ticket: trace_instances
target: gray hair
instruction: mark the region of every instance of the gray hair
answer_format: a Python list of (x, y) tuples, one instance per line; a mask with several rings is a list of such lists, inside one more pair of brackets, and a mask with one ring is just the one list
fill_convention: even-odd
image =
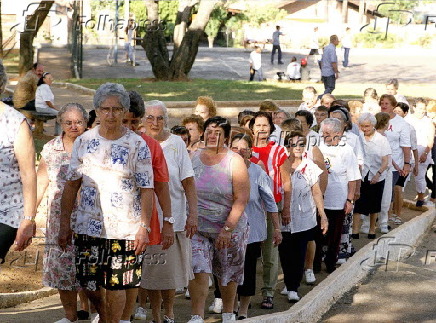
[(347, 123), (348, 118), (347, 117), (345, 113), (339, 110), (335, 110), (331, 112), (330, 113), (330, 114), (337, 113), (341, 115), (341, 120), (345, 123)]
[(335, 132), (339, 132), (339, 133), (343, 131), (343, 127), (341, 122), (339, 119), (333, 118), (326, 118), (326, 119), (322, 121), (320, 126), (322, 131), (325, 127), (329, 127)]
[(117, 97), (120, 104), (124, 109), (125, 113), (129, 111), (130, 103), (129, 93), (125, 89), (123, 85), (114, 83), (105, 83), (98, 88), (94, 96), (93, 103), (95, 109), (99, 109), (103, 101), (104, 101), (109, 97), (113, 96)]
[(145, 102), (145, 117), (146, 117), (148, 112), (148, 108), (155, 107), (156, 107), (160, 108), (163, 113), (164, 120), (165, 126), (167, 125), (169, 118), (168, 114), (168, 110), (166, 106), (162, 101), (158, 100), (153, 100)]
[(5, 90), (8, 80), (8, 76), (6, 72), (6, 70), (3, 64), (2, 60), (0, 60), (0, 94), (2, 94)]
[(358, 119), (358, 124), (360, 125), (362, 123), (366, 121), (368, 121), (375, 127), (377, 123), (377, 121), (374, 115), (368, 112), (365, 112), (360, 115)]
[(61, 108), (58, 113), (57, 118), (57, 122), (60, 123), (62, 122), (62, 118), (65, 113), (70, 111), (75, 110), (81, 113), (83, 117), (85, 123), (85, 127), (89, 119), (89, 115), (88, 113), (81, 104), (77, 103), (68, 103), (61, 107)]
[(286, 117), (286, 119), (292, 118), (291, 117), (291, 116), (289, 112), (285, 111), (282, 109), (277, 109), (279, 110), (275, 111), (276, 115), (278, 113), (284, 113)]

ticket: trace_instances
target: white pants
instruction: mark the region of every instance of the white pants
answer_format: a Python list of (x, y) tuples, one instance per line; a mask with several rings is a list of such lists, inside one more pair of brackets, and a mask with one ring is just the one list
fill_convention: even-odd
[(415, 178), (415, 182), (416, 190), (417, 193), (425, 193), (426, 191), (426, 182), (425, 177), (427, 170), (428, 166), (431, 162), (432, 161), (430, 158), (426, 158), (428, 159), (423, 163), (419, 163), (419, 160), (418, 163), (418, 174)]
[(385, 183), (383, 193), (381, 205), (381, 210), (378, 218), (379, 226), (386, 225), (388, 224), (388, 213), (390, 206), (392, 198), (393, 191), (392, 190), (392, 182), (393, 176), (392, 172), (388, 169), (386, 172), (387, 174), (385, 179)]

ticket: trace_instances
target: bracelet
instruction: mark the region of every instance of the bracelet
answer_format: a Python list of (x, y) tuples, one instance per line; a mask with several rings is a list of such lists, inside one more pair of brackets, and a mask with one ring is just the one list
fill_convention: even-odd
[(35, 216), (24, 216), (23, 218), (24, 220), (28, 220), (34, 222), (35, 222)]
[(281, 232), (281, 229), (277, 228), (277, 229), (274, 230), (277, 231)]
[(411, 165), (410, 162), (404, 162), (405, 165)]
[(382, 175), (382, 172), (378, 171), (376, 172), (380, 175)]
[(141, 222), (140, 225), (140, 227), (145, 228), (148, 233), (152, 232), (151, 231), (151, 228), (147, 226), (144, 222)]

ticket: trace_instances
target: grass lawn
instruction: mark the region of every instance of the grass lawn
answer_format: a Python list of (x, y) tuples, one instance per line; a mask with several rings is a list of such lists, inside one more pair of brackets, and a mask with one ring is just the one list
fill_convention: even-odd
[[(211, 96), (217, 101), (238, 101), (271, 99), (278, 100), (301, 100), (301, 94), (303, 89), (307, 86), (313, 86), (317, 89), (318, 93), (322, 93), (324, 89), (323, 84), (303, 83), (256, 82), (225, 80), (214, 80), (194, 79), (188, 82), (156, 82), (149, 79), (135, 79), (131, 78), (127, 79), (120, 78), (118, 79), (70, 79), (64, 81), (81, 85), (89, 88), (96, 89), (105, 82), (111, 82), (123, 84), (127, 90), (135, 90), (141, 94), (146, 101), (156, 99), (164, 101), (195, 101), (198, 96), (205, 95)], [(337, 98), (342, 98), (361, 99), (365, 89), (371, 87), (375, 88), (379, 94), (383, 94), (385, 87), (383, 84), (344, 84), (338, 83), (334, 93)], [(421, 85), (420, 84), (412, 85), (408, 84), (401, 87), (401, 94), (412, 97), (434, 97), (434, 86), (425, 84)]]
[(7, 56), (3, 59), (3, 63), (6, 68), (7, 73), (11, 74), (11, 73), (15, 74), (18, 73), (19, 58), (19, 54), (13, 51), (7, 54)]

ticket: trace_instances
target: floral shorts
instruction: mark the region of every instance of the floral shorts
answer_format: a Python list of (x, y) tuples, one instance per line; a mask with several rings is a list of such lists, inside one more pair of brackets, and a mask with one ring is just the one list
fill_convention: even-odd
[(198, 232), (193, 236), (191, 241), (192, 249), (192, 263), (194, 273), (212, 273), (220, 280), (222, 286), (226, 286), (230, 282), (235, 282), (239, 285), (243, 284), (245, 254), (248, 238), (248, 230), (241, 232), (233, 232), (231, 238), (231, 242), (229, 247), (221, 250), (216, 249), (215, 245), (215, 241), (218, 235), (212, 233)]
[(142, 255), (135, 256), (134, 244), (134, 240), (124, 240), (97, 238), (82, 234), (75, 234), (74, 240), (74, 244), (76, 248), (76, 277), (82, 287), (94, 292), (100, 287), (110, 290), (122, 290), (137, 287), (139, 287), (141, 276), (141, 271)]

